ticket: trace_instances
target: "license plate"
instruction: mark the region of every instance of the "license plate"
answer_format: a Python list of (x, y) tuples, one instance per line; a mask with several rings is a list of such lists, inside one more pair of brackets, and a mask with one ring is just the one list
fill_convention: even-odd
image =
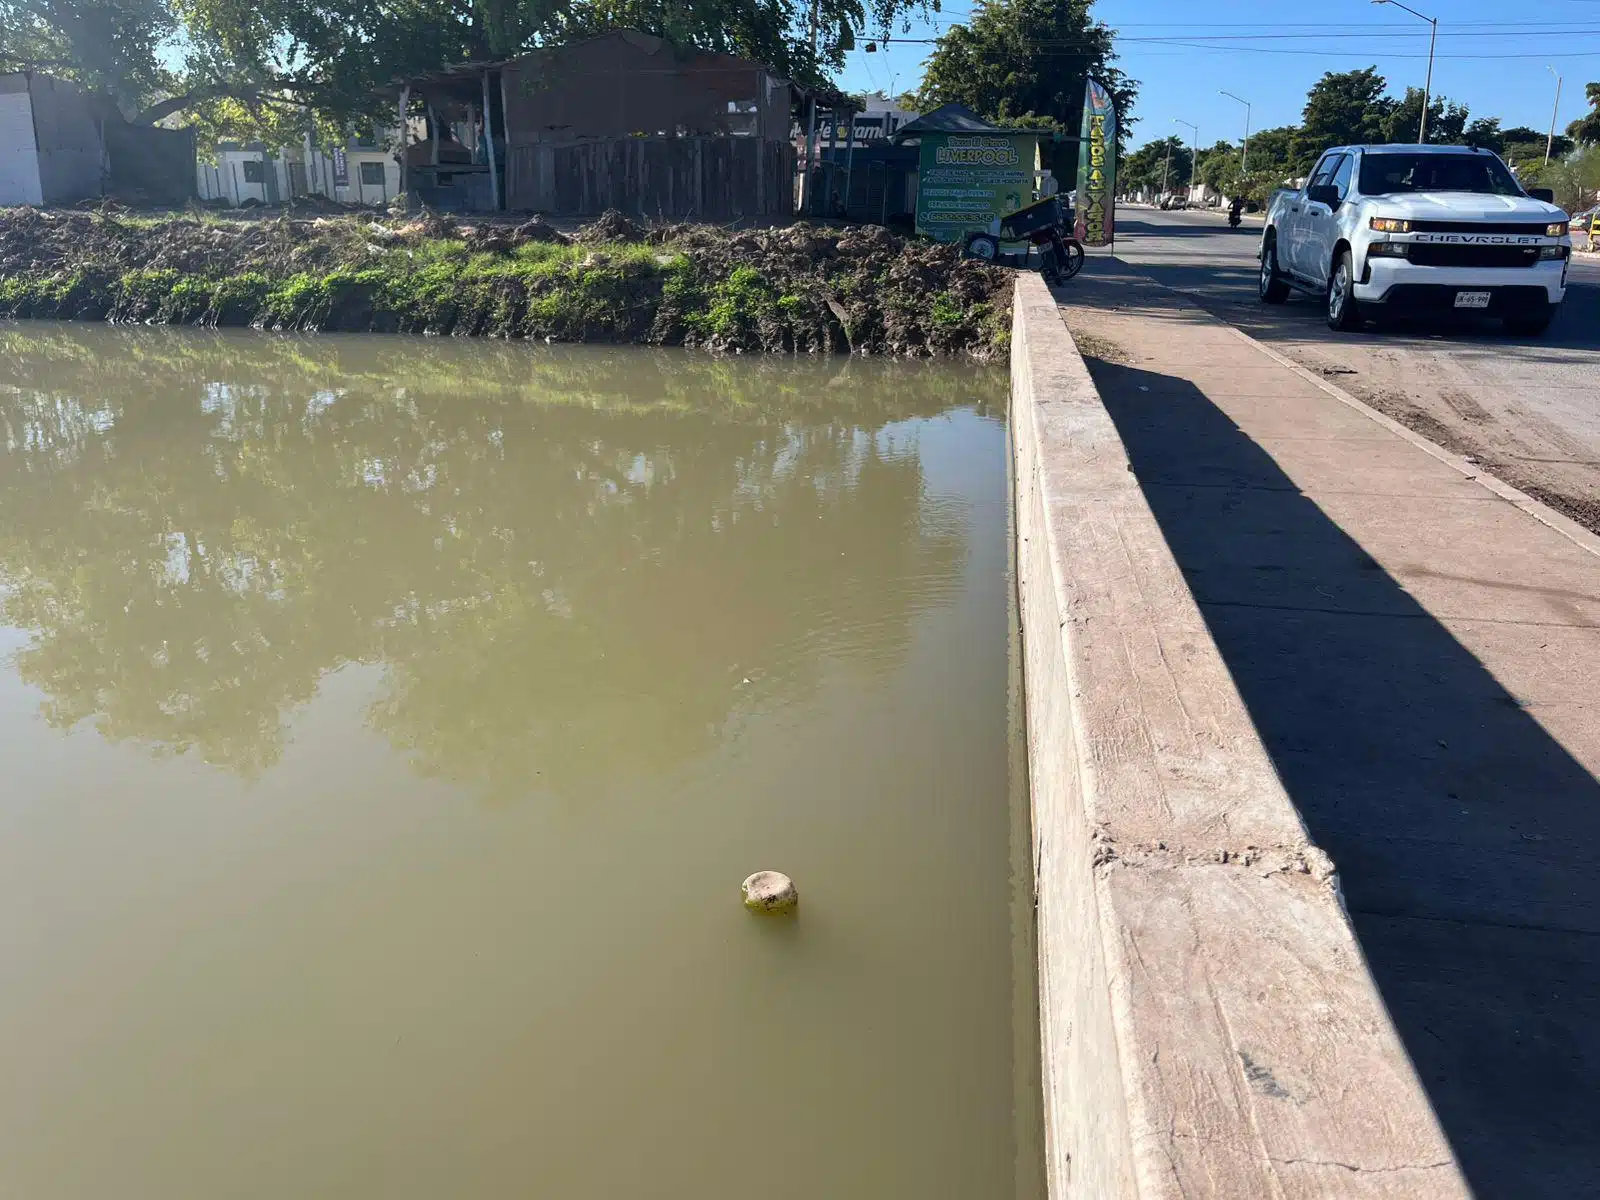
[(1490, 302), (1491, 293), (1486, 291), (1457, 291), (1454, 300), (1454, 307), (1460, 309), (1482, 309), (1487, 308)]

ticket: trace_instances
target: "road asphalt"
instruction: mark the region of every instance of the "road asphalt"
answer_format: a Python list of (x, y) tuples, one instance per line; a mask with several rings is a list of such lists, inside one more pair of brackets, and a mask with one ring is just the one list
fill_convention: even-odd
[(1263, 306), (1257, 298), (1257, 252), (1261, 229), (1259, 217), (1232, 231), (1218, 214), (1130, 208), (1118, 212), (1116, 258), (1165, 285), (1185, 291), (1212, 312), (1432, 440), (1476, 459), (1490, 472), (1600, 532), (1600, 255), (1575, 255), (1566, 302), (1551, 329), (1539, 338), (1506, 335), (1495, 322), (1464, 322), (1446, 326), (1403, 324), (1338, 335), (1325, 327), (1319, 300), (1296, 294), (1285, 306)]

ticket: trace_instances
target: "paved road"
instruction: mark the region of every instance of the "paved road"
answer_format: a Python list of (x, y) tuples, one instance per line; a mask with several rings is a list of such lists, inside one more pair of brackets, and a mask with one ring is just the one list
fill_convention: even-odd
[(1445, 327), (1409, 325), (1338, 335), (1325, 327), (1319, 302), (1299, 295), (1282, 307), (1260, 305), (1256, 293), (1258, 220), (1232, 231), (1218, 215), (1135, 208), (1119, 213), (1117, 257), (1164, 284), (1190, 292), (1203, 306), (1434, 440), (1479, 458), (1487, 469), (1600, 531), (1600, 257), (1575, 259), (1566, 304), (1551, 329), (1540, 339), (1506, 335), (1495, 322), (1465, 322)]

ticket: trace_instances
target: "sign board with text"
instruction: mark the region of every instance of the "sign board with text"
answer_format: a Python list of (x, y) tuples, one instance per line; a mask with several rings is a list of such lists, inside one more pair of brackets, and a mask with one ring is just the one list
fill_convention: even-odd
[(921, 140), (916, 211), (916, 230), (941, 242), (960, 242), (971, 231), (997, 232), (999, 219), (1033, 201), (1039, 159), (1038, 142), (1035, 134), (950, 134), (925, 134)]

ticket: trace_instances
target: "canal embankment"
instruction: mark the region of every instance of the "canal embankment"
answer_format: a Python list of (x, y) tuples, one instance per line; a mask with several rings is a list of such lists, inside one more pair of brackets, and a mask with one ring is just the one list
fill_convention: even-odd
[(400, 332), (572, 342), (685, 346), (730, 353), (842, 353), (1001, 359), (1009, 336), (1010, 275), (962, 257), (956, 248), (901, 237), (877, 226), (840, 228), (807, 224), (737, 231), (710, 225), (641, 226), (614, 212), (569, 234), (539, 220), (466, 224), (435, 214), (399, 219), (360, 214), (225, 218), (205, 211), (151, 216), (119, 211), (0, 210), (0, 316), (303, 331)]
[(1013, 313), (1011, 422), (1038, 926), (1044, 1104), (1050, 1194), (1055, 1197), (1461, 1197), (1468, 1194), (1452, 1152), (1370, 976), (1342, 903), (1336, 866), (1308, 837), (1137, 478), (1121, 438), (1045, 285), (1026, 274), (1018, 278)]

